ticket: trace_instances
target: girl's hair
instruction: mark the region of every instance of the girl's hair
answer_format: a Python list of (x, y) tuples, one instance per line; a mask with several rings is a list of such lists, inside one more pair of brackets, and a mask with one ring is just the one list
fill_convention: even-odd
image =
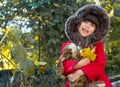
[(83, 16), (83, 21), (89, 21), (96, 25), (96, 28), (100, 29), (99, 28), (99, 17), (98, 19), (97, 15), (90, 13), (90, 14), (84, 17)]

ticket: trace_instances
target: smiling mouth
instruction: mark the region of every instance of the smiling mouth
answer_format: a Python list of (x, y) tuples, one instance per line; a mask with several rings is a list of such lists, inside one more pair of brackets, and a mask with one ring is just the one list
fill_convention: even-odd
[(86, 28), (82, 28), (82, 31), (86, 33), (90, 33), (89, 32)]

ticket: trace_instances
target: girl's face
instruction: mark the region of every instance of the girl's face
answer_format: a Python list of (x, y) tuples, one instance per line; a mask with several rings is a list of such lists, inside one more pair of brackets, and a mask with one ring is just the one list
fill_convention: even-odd
[(85, 37), (89, 36), (94, 33), (95, 29), (96, 29), (96, 25), (89, 21), (82, 21), (79, 27), (78, 26), (78, 31), (81, 35), (81, 36)]

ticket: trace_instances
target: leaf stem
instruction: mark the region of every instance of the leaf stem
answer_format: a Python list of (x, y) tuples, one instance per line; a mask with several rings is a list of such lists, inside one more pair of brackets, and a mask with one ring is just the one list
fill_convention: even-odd
[(6, 32), (2, 38), (0, 42), (0, 45), (6, 37), (8, 33), (8, 31), (6, 31)]
[(1, 55), (6, 59), (18, 70), (22, 73), (23, 73), (21, 69), (16, 66), (15, 64), (10, 61), (11, 60), (7, 58), (4, 54), (0, 52), (0, 56)]

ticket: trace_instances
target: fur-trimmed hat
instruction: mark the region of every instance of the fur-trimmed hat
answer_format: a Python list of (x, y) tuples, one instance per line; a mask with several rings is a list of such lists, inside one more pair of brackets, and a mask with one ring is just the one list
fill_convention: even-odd
[[(85, 5), (85, 6), (81, 8), (67, 19), (65, 26), (65, 33), (69, 39), (75, 43), (76, 44), (82, 47), (87, 47), (92, 44), (94, 44), (94, 43), (99, 41), (105, 37), (110, 27), (110, 21), (109, 17), (105, 11), (99, 6), (92, 4), (88, 5)], [(98, 24), (98, 25), (94, 34), (88, 37), (82, 37), (79, 33), (77, 27), (78, 24), (81, 23), (82, 20), (85, 20), (85, 18), (90, 18), (90, 17), (92, 14), (94, 18), (94, 15), (96, 19), (92, 20), (95, 21), (97, 21), (97, 24), (95, 22), (96, 26)], [(97, 19), (98, 17), (98, 21)], [(92, 21), (91, 19), (90, 21)]]

